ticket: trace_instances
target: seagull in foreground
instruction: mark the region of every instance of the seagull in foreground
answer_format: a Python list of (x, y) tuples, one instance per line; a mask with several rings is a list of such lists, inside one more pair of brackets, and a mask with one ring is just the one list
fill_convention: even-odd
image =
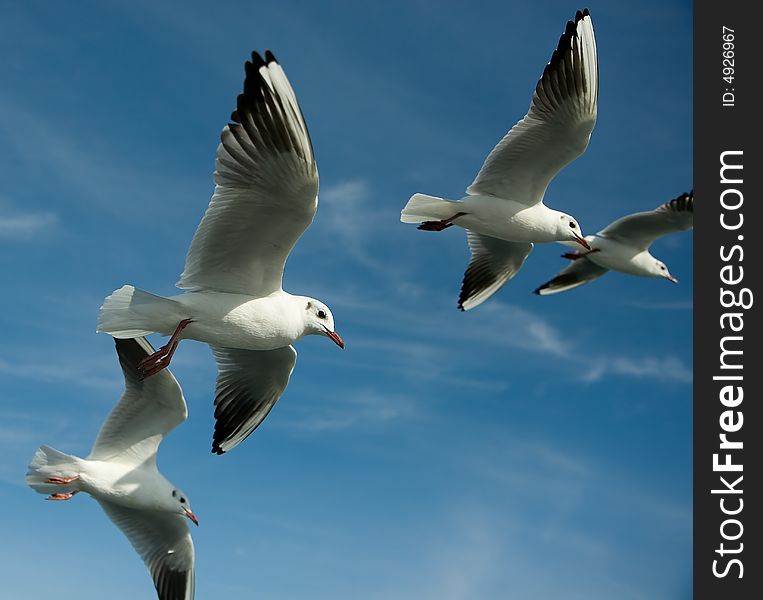
[(574, 241), (588, 248), (577, 221), (567, 214), (546, 207), (543, 203), (544, 194), (552, 178), (565, 166), (585, 151), (597, 117), (598, 71), (596, 47), (590, 14), (587, 9), (577, 12), (574, 22), (570, 20), (536, 87), (528, 113), (510, 130), (489, 155), (473, 183), (466, 190), (467, 195), (460, 202), (419, 194), (413, 195), (401, 213), (403, 223), (420, 223), (419, 229), (438, 232), (455, 224), (466, 229), (471, 258), (463, 280), (458, 306), (462, 311), (474, 308), (489, 298), (518, 272), (536, 242)]
[(219, 455), (236, 446), (260, 424), (283, 393), (296, 362), (296, 351), (291, 345), (306, 335), (325, 335), (342, 349), (345, 343), (335, 330), (333, 314), (324, 303), (309, 297), (292, 295), (282, 290), (282, 275), (289, 253), (313, 219), (317, 208), (318, 176), (311, 140), (298, 101), (280, 65), (268, 50), (264, 60), (255, 51), (245, 65), (244, 92), (237, 97), (237, 108), (223, 132), (217, 151), (214, 194), (193, 239), (177, 286), (186, 292), (166, 299), (126, 285), (109, 295), (100, 310), (97, 329), (119, 338), (132, 338), (154, 332), (170, 336), (169, 342), (139, 365), (147, 378), (168, 366), (180, 340), (188, 337), (211, 345), (219, 370), (216, 384), (214, 433), (212, 451)]
[(66, 501), (79, 492), (87, 492), (99, 503), (108, 516), (122, 531), (145, 563), (151, 575), (160, 600), (192, 600), (194, 596), (194, 547), (186, 518), (199, 525), (186, 495), (161, 475), (157, 468), (156, 457), (158, 448), (167, 433), (187, 419), (187, 407), (180, 387), (169, 370), (149, 379), (143, 379), (137, 364), (155, 351), (144, 338), (114, 341), (125, 379), (125, 391), (103, 424), (89, 456), (85, 460), (43, 445), (37, 450), (26, 475), (26, 482), (37, 492), (48, 495), (48, 500)]
[(666, 265), (650, 254), (649, 247), (657, 238), (671, 233), (693, 229), (693, 190), (665, 203), (652, 211), (635, 213), (618, 219), (596, 234), (586, 238), (591, 247), (590, 251), (582, 253), (567, 253), (562, 256), (573, 262), (555, 277), (535, 290), (536, 295), (549, 295), (576, 288), (597, 278), (612, 270), (644, 277), (661, 277), (678, 284), (677, 279), (671, 275)]

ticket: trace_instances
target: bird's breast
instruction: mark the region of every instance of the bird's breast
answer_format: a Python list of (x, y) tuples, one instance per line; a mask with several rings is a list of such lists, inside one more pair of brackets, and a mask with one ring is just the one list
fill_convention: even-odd
[(182, 338), (193, 339), (217, 346), (253, 350), (270, 350), (291, 344), (301, 337), (301, 322), (291, 313), (289, 304), (279, 295), (256, 298), (235, 294), (204, 292), (204, 298), (193, 300), (189, 317), (193, 320), (183, 331)]
[(649, 274), (648, 270), (641, 264), (645, 261), (644, 251), (613, 240), (597, 236), (591, 244), (596, 251), (587, 256), (593, 263), (610, 270), (618, 271), (630, 274), (643, 276)]
[(550, 242), (556, 240), (545, 213), (548, 209), (544, 205), (540, 204), (529, 206), (510, 200), (489, 196), (471, 196), (464, 200), (465, 210), (469, 211), (467, 215), (459, 218), (456, 223), (461, 226), (479, 233), (507, 241), (526, 242)]

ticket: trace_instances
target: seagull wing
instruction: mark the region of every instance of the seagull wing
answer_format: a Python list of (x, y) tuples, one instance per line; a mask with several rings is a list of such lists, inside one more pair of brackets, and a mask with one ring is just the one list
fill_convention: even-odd
[(519, 271), (533, 247), (533, 243), (523, 242), (511, 242), (467, 230), (467, 238), (471, 253), (471, 259), (464, 276), (458, 303), (458, 308), (464, 311), (469, 310), (481, 304), (495, 293)]
[(294, 93), (282, 69), (270, 52), (266, 52), (264, 60), (255, 52), (245, 66), (244, 92), (237, 98), (237, 109), (231, 116), (231, 122), (223, 130), (217, 152), (214, 195), (189, 247), (184, 270), (176, 286), (190, 290), (207, 290), (263, 296), (281, 289), (284, 265), (294, 245), (313, 220), (317, 208), (318, 174), (308, 130)]
[(582, 12), (578, 11), (574, 21), (569, 21), (556, 49), (537, 84), (528, 113), (506, 135), (490, 153), (476, 178), (466, 191), (471, 195), (490, 195), (532, 205), (541, 201), (548, 185), (557, 172), (584, 152), (588, 144), (597, 117), (598, 77), (597, 52), (590, 14), (587, 9)]
[(143, 560), (151, 575), (160, 600), (194, 600), (194, 547), (187, 521), (182, 515), (159, 511), (139, 510), (128, 508), (106, 500), (97, 499), (105, 513), (122, 531)]
[(608, 269), (597, 265), (586, 258), (582, 257), (575, 260), (552, 279), (537, 288), (534, 292), (539, 295), (550, 295), (570, 290), (585, 284), (607, 273)]
[(180, 386), (169, 370), (165, 369), (150, 378), (143, 379), (138, 367), (140, 361), (155, 351), (145, 338), (114, 339), (125, 382), (125, 390), (119, 402), (113, 409), (102, 426), (88, 459), (94, 460), (108, 460), (118, 455), (121, 462), (141, 464), (148, 459), (154, 460), (158, 448), (165, 435), (187, 418), (187, 407)]
[(297, 353), (293, 347), (289, 346), (267, 351), (246, 350), (217, 347), (212, 347), (219, 369), (216, 385), (215, 410), (214, 415), (216, 420), (212, 451), (218, 455), (228, 451), (237, 445), (253, 432), (266, 417), (286, 388), (296, 362)]
[(693, 190), (677, 197), (665, 203), (654, 210), (632, 214), (618, 219), (597, 234), (603, 237), (620, 241), (625, 244), (645, 250), (658, 238), (671, 233), (693, 229)]

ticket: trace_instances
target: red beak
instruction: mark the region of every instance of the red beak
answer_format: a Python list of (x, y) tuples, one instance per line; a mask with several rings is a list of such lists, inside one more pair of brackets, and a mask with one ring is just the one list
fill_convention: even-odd
[(345, 344), (339, 334), (334, 331), (330, 331), (327, 327), (324, 326), (325, 332), (328, 337), (337, 345), (342, 349), (345, 349)]
[(592, 249), (588, 242), (582, 237), (575, 234), (576, 239), (578, 243), (579, 243), (587, 249), (592, 251)]
[(189, 510), (185, 509), (184, 508), (185, 515), (197, 526), (199, 526), (199, 522), (195, 515)]

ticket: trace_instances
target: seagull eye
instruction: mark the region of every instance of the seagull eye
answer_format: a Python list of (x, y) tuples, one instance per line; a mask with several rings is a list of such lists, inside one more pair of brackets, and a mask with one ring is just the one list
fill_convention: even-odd
[(186, 501), (187, 500), (183, 497), (180, 498), (180, 503), (185, 503)]
[(570, 227), (574, 229), (575, 228), (577, 227), (575, 222), (572, 222), (572, 220), (569, 224)]
[(327, 315), (326, 316), (326, 312), (322, 310), (318, 310), (317, 315), (319, 319), (325, 319)]
[(662, 266), (661, 264), (660, 269), (664, 271), (665, 270), (665, 266), (663, 264)]

